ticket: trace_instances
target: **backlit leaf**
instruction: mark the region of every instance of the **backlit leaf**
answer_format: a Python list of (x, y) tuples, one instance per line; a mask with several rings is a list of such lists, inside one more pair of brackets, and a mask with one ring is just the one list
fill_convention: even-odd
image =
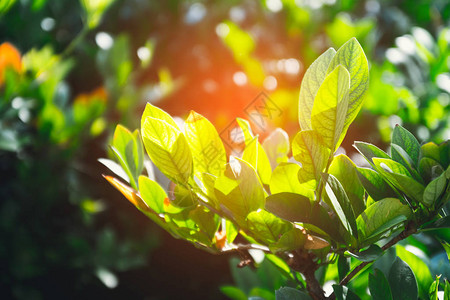
[(231, 212), (234, 217), (241, 225), (249, 213), (264, 207), (265, 198), (263, 189), (255, 171), (248, 163), (238, 158), (235, 158), (228, 164), (223, 176), (218, 177), (215, 183), (215, 194), (221, 205), (222, 205)]
[(311, 120), (312, 128), (318, 132), (322, 137), (325, 146), (329, 148), (333, 152), (335, 151), (344, 137), (348, 126), (344, 126), (348, 106), (348, 102), (350, 83), (350, 76), (348, 72), (343, 66), (339, 65), (327, 76), (317, 92), (311, 114)]
[(203, 116), (191, 110), (190, 114), (186, 120), (184, 128), (186, 139), (193, 154), (193, 162), (194, 172), (198, 178), (203, 179), (203, 173), (209, 173), (218, 177), (225, 169), (226, 159), (226, 153), (222, 142), (214, 126)]
[(166, 122), (152, 117), (146, 117), (142, 132), (145, 147), (149, 156), (153, 162), (163, 173), (176, 182), (186, 182), (191, 175), (192, 171), (192, 157), (190, 149), (185, 137), (180, 130)]
[(141, 128), (145, 127), (144, 126), (145, 121), (147, 117), (150, 117), (161, 120), (161, 121), (165, 121), (169, 124), (178, 129), (179, 129), (178, 126), (173, 119), (168, 113), (157, 107), (149, 103), (147, 103), (141, 118)]
[(257, 238), (268, 245), (272, 244), (277, 242), (283, 234), (287, 232), (293, 228), (292, 224), (279, 218), (272, 214), (262, 209), (256, 211), (250, 212), (247, 217), (247, 227), (250, 232)]
[(355, 38), (352, 38), (342, 46), (338, 50), (336, 54), (331, 61), (328, 67), (327, 73), (329, 74), (339, 65), (341, 65), (347, 69), (350, 75), (350, 86), (348, 108), (345, 120), (344, 128), (346, 128), (352, 123), (362, 106), (365, 94), (369, 85), (369, 73), (368, 62), (363, 50), (358, 42)]
[(312, 200), (314, 196), (314, 190), (310, 189), (306, 186), (300, 183), (297, 177), (299, 171), (301, 167), (295, 163), (282, 163), (276, 167), (272, 173), (270, 181), (270, 192), (274, 194), (286, 192), (296, 193), (305, 196)]
[(287, 156), (289, 152), (290, 148), (289, 137), (285, 131), (280, 128), (277, 128), (264, 140), (262, 145), (266, 153), (271, 165), (272, 169), (274, 169), (280, 164), (289, 160)]
[(313, 107), (314, 100), (319, 89), (327, 74), (327, 70), (330, 63), (336, 52), (333, 48), (329, 48), (329, 49), (316, 59), (306, 71), (301, 84), (299, 100), (299, 120), (300, 126), (302, 130), (308, 130), (312, 129), (311, 124), (311, 114)]
[(294, 158), (302, 164), (301, 170), (299, 171), (298, 175), (300, 183), (308, 183), (313, 189), (315, 186), (317, 181), (320, 177), (321, 172), (325, 169), (330, 152), (331, 151), (324, 146), (321, 136), (314, 130), (309, 130), (305, 131), (300, 131), (295, 137), (292, 143), (292, 151)]
[(257, 135), (246, 146), (243, 152), (242, 159), (246, 161), (255, 168), (259, 177), (264, 185), (269, 185), (270, 180), (272, 171), (271, 167), (270, 162), (263, 148), (259, 142)]

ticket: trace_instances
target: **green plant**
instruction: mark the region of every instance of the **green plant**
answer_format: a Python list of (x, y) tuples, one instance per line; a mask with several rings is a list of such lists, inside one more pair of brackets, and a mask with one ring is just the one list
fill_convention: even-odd
[[(449, 227), (448, 211), (444, 208), (450, 197), (449, 141), (439, 145), (428, 143), (421, 146), (411, 133), (398, 125), (393, 132), (391, 156), (371, 144), (356, 141), (355, 146), (369, 162), (373, 168), (359, 168), (345, 155), (334, 155), (349, 127), (361, 108), (369, 82), (367, 58), (356, 39), (351, 39), (336, 51), (331, 48), (321, 55), (306, 72), (300, 89), (299, 118), (301, 130), (292, 140), (292, 156), (298, 163), (289, 161), (289, 141), (286, 135), (276, 131), (280, 138), (270, 138), (262, 145), (245, 120), (237, 119), (245, 146), (241, 157), (231, 156), (227, 163), (225, 148), (214, 126), (204, 117), (192, 110), (182, 130), (167, 113), (148, 103), (141, 119), (142, 140), (138, 130), (132, 132), (118, 124), (111, 147), (120, 165), (111, 163), (112, 169), (129, 183), (129, 185), (111, 176), (104, 177), (142, 212), (175, 237), (184, 239), (211, 253), (237, 252), (241, 257), (241, 266), (251, 263), (252, 259), (249, 250), (260, 250), (284, 275), (297, 283), (298, 290), (287, 287), (277, 291), (276, 299), (326, 299), (324, 291), (315, 273), (320, 268), (337, 264), (339, 283), (333, 286), (334, 292), (327, 298), (350, 299), (359, 297), (346, 286), (362, 270), (398, 242), (420, 231)], [(369, 288), (374, 299), (397, 299), (397, 291), (407, 289), (409, 299), (417, 298), (417, 282), (409, 266), (398, 257), (390, 269), (387, 279), (378, 271), (370, 275)], [(167, 192), (150, 175), (141, 175), (145, 162), (144, 147), (153, 164), (172, 181)], [(357, 258), (361, 263), (350, 270), (349, 257)], [(438, 279), (433, 288), (433, 294), (439, 287)], [(444, 282), (448, 296), (448, 282)], [(447, 250), (449, 243), (442, 241)]]

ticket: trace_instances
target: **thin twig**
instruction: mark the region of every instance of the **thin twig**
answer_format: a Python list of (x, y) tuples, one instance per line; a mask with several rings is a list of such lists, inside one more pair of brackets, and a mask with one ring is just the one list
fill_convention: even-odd
[[(381, 248), (384, 251), (388, 249), (396, 244), (400, 241), (404, 239), (417, 232), (417, 229), (413, 223), (409, 223), (403, 231), (398, 235), (391, 240)], [(339, 284), (340, 285), (344, 285), (348, 284), (351, 279), (355, 276), (365, 267), (369, 264), (373, 263), (375, 261), (372, 261), (368, 262), (364, 262), (359, 265), (352, 270), (347, 276), (343, 278)], [(333, 292), (328, 298), (329, 300), (335, 299), (335, 296)]]

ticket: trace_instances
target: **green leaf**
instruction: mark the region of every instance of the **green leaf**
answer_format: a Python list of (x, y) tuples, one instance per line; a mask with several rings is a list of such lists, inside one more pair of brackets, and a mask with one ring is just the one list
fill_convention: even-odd
[(234, 286), (221, 286), (220, 288), (221, 292), (231, 299), (236, 300), (247, 300), (247, 296), (243, 291), (238, 288)]
[(397, 244), (396, 247), (397, 256), (401, 259), (407, 264), (409, 265), (412, 271), (415, 275), (417, 279), (418, 286), (419, 292), (419, 296), (423, 299), (427, 298), (429, 288), (433, 281), (431, 272), (426, 263), (423, 261), (423, 257), (419, 257), (405, 249), (402, 245)]
[(292, 151), (294, 158), (302, 164), (302, 166), (298, 174), (299, 183), (305, 183), (314, 190), (316, 182), (320, 177), (321, 172), (325, 169), (330, 153), (330, 150), (325, 147), (320, 135), (315, 130), (308, 130), (306, 131), (300, 131), (295, 137), (292, 144)]
[(450, 300), (450, 284), (449, 280), (445, 280), (444, 298), (444, 300)]
[(424, 224), (423, 228), (422, 226), (422, 231), (427, 230), (431, 230), (443, 228), (450, 228), (450, 216), (448, 215), (444, 217), (443, 217), (429, 223)]
[(170, 203), (166, 193), (159, 184), (145, 176), (139, 176), (139, 185), (140, 187), (139, 192), (142, 198), (147, 205), (154, 211), (159, 214), (166, 212), (165, 207)]
[(369, 273), (369, 288), (371, 296), (373, 300), (392, 300), (392, 296), (391, 289), (387, 280), (383, 273), (379, 269), (375, 269), (373, 274)]
[(264, 140), (262, 145), (266, 153), (271, 165), (272, 169), (274, 169), (280, 164), (288, 161), (288, 154), (290, 149), (289, 136), (285, 131), (280, 128), (277, 128)]
[(166, 122), (152, 117), (146, 117), (142, 132), (145, 147), (149, 156), (153, 162), (163, 173), (176, 182), (187, 182), (191, 175), (192, 171), (192, 155), (188, 144), (185, 137), (180, 130)]
[(392, 266), (389, 273), (388, 280), (392, 292), (393, 300), (409, 300), (418, 298), (418, 288), (416, 279), (414, 274), (409, 266), (403, 261), (397, 257)]
[(263, 148), (259, 142), (257, 135), (246, 146), (243, 152), (242, 159), (248, 162), (256, 170), (259, 177), (264, 185), (269, 185), (270, 180), (272, 172), (270, 162)]
[(360, 181), (364, 188), (371, 197), (376, 201), (378, 201), (382, 199), (396, 196), (395, 192), (377, 172), (371, 169), (357, 167), (357, 174)]
[(405, 167), (415, 180), (419, 182), (423, 182), (422, 178), (416, 170), (414, 166), (418, 163), (414, 163), (411, 158), (405, 150), (399, 146), (395, 144), (391, 144), (391, 155), (394, 161), (395, 161), (401, 164)]
[(177, 129), (179, 129), (178, 126), (170, 115), (161, 109), (149, 103), (147, 103), (141, 119), (141, 128), (144, 128), (144, 124), (147, 117), (150, 117), (161, 120), (161, 121), (165, 121)]
[(447, 183), (447, 181), (444, 173), (437, 178), (430, 182), (426, 187), (423, 193), (423, 202), (426, 206), (430, 207), (430, 206), (434, 205), (444, 191)]
[(335, 156), (329, 168), (328, 173), (336, 177), (343, 187), (345, 192), (349, 199), (354, 211), (356, 217), (366, 208), (364, 201), (364, 189), (361, 185), (359, 181), (356, 169), (356, 165), (345, 155), (341, 154), (342, 155)]
[(86, 13), (87, 24), (89, 29), (92, 29), (98, 26), (104, 13), (107, 9), (115, 0), (82, 0), (80, 1), (82, 5), (82, 6)]
[(354, 142), (354, 146), (367, 161), (374, 167), (372, 159), (376, 157), (390, 159), (389, 155), (385, 152), (374, 145), (373, 145), (369, 143), (362, 142), (356, 141), (358, 142)]
[(424, 200), (422, 198), (425, 187), (421, 184), (413, 179), (407, 169), (402, 165), (390, 159), (378, 158), (373, 158), (373, 162), (378, 172), (379, 172), (385, 177), (398, 189), (407, 195), (411, 199), (413, 199), (418, 202), (422, 202)]
[(338, 271), (338, 281), (340, 282), (348, 273), (350, 269), (350, 258), (348, 258), (341, 254), (342, 255), (339, 255), (337, 263)]
[(138, 188), (137, 182), (138, 178), (141, 173), (143, 169), (143, 151), (141, 142), (139, 134), (137, 130), (133, 133), (132, 133), (126, 128), (119, 124), (116, 127), (114, 134), (111, 148), (119, 161), (120, 164), (126, 173), (130, 181), (131, 186), (136, 189)]
[(423, 178), (425, 182), (429, 182), (435, 179), (436, 175), (438, 174), (442, 174), (444, 170), (443, 169), (441, 165), (435, 160), (431, 158), (425, 157), (424, 157), (420, 160), (418, 169), (422, 178)]
[(334, 284), (333, 287), (334, 293), (336, 297), (337, 300), (360, 300), (360, 298), (353, 292), (345, 286)]
[[(419, 143), (415, 137), (411, 133), (401, 126), (397, 124), (394, 129), (392, 137), (392, 144), (395, 144), (401, 147), (409, 156), (412, 160), (413, 166), (417, 167), (419, 163), (419, 159), (421, 148)], [(397, 152), (393, 152), (392, 157), (394, 160), (399, 161), (402, 159)]]
[(307, 197), (298, 194), (285, 192), (283, 193), (273, 194), (266, 198), (266, 203), (265, 208), (272, 213), (279, 217), (291, 222), (301, 222), (306, 224), (312, 224), (331, 236), (335, 241), (343, 242), (343, 240), (339, 233), (339, 225), (332, 221), (326, 210), (318, 203), (314, 203)]
[(292, 251), (303, 247), (305, 243), (307, 237), (305, 233), (301, 230), (297, 228), (294, 228), (290, 230), (281, 235), (280, 239), (275, 243), (271, 245), (269, 245), (270, 250), (274, 253), (280, 251)]
[(281, 288), (275, 291), (276, 300), (311, 300), (310, 296), (303, 292), (299, 290), (289, 287), (281, 287)]
[(247, 217), (247, 228), (253, 235), (255, 237), (267, 245), (269, 245), (277, 242), (283, 234), (287, 232), (293, 228), (292, 224), (283, 220), (268, 212), (262, 209), (250, 212)]
[(301, 167), (295, 163), (282, 163), (276, 167), (272, 173), (270, 181), (270, 190), (272, 194), (287, 192), (295, 193), (306, 196), (310, 199), (314, 199), (314, 191), (303, 185), (299, 181), (297, 177), (299, 171)]
[(208, 237), (210, 241), (214, 241), (213, 240), (218, 229), (220, 224), (220, 220), (217, 215), (203, 207), (204, 206), (199, 206), (189, 212), (189, 216), (197, 225), (200, 230)]
[(370, 262), (375, 260), (380, 257), (383, 253), (382, 249), (378, 246), (375, 244), (373, 244), (369, 246), (369, 248), (363, 251), (357, 252), (359, 253), (348, 252), (348, 254), (357, 259), (360, 261), (366, 262)]
[(223, 175), (216, 180), (215, 185), (215, 194), (221, 205), (231, 212), (233, 217), (241, 224), (243, 224), (248, 214), (253, 211), (263, 208), (265, 202), (263, 189), (255, 171), (248, 163), (238, 158), (235, 158), (230, 161)]
[(300, 91), (299, 102), (299, 123), (302, 130), (308, 130), (312, 129), (311, 124), (311, 113), (313, 108), (314, 100), (319, 89), (327, 74), (327, 70), (330, 63), (336, 52), (333, 48), (329, 48), (329, 49), (316, 59), (307, 70), (302, 80)]
[(199, 178), (203, 180), (203, 173), (209, 173), (218, 177), (225, 169), (225, 165), (227, 161), (225, 149), (221, 140), (214, 126), (203, 116), (193, 111), (191, 111), (185, 123), (184, 128), (186, 139), (193, 154), (193, 161), (194, 173)]
[(438, 297), (439, 286), (440, 276), (436, 276), (436, 280), (431, 284), (429, 289), (428, 292), (428, 296), (430, 300), (439, 300)]
[(322, 137), (325, 146), (334, 152), (342, 141), (345, 135), (348, 126), (344, 126), (348, 106), (348, 102), (350, 83), (350, 75), (346, 69), (343, 66), (339, 65), (327, 76), (318, 91), (315, 99), (311, 114), (311, 120), (312, 128), (318, 132)]
[(345, 120), (344, 128), (346, 128), (353, 122), (362, 106), (365, 94), (369, 85), (369, 73), (368, 62), (363, 50), (358, 42), (355, 38), (352, 38), (342, 46), (338, 50), (336, 54), (331, 61), (328, 67), (327, 74), (331, 73), (338, 65), (341, 65), (347, 69), (350, 75), (350, 86), (348, 108)]
[(411, 216), (411, 212), (408, 206), (401, 203), (398, 199), (392, 198), (386, 198), (376, 202), (370, 206), (358, 217), (356, 221), (360, 235), (360, 239), (361, 243), (367, 241), (384, 233), (393, 227), (407, 220)]
[(349, 232), (351, 236), (358, 238), (358, 233), (355, 216), (351, 203), (346, 194), (342, 186), (338, 180), (332, 175), (323, 173), (322, 176), (323, 179), (326, 184), (325, 189), (329, 199), (329, 204), (333, 209), (336, 213), (345, 229)]

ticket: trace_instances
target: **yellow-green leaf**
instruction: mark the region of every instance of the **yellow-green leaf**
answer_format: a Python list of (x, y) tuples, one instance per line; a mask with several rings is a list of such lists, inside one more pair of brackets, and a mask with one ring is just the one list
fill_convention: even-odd
[(242, 157), (243, 160), (247, 161), (250, 165), (254, 167), (261, 181), (265, 185), (269, 185), (270, 180), (272, 171), (271, 167), (270, 162), (265, 152), (263, 147), (261, 145), (258, 140), (258, 135), (252, 139), (252, 141), (247, 144), (244, 150)]
[(338, 50), (336, 54), (331, 61), (328, 67), (327, 73), (331, 73), (338, 65), (342, 65), (347, 69), (350, 74), (350, 84), (349, 101), (345, 124), (344, 127), (348, 127), (355, 118), (362, 106), (365, 94), (369, 85), (369, 71), (367, 59), (362, 48), (356, 39), (352, 38), (341, 47)]
[(310, 199), (314, 199), (314, 190), (310, 189), (306, 186), (300, 183), (297, 177), (300, 169), (300, 165), (293, 163), (282, 163), (276, 167), (272, 174), (270, 181), (270, 190), (271, 194), (275, 194), (285, 192), (289, 192), (298, 194), (306, 196)]
[(145, 127), (144, 126), (145, 121), (147, 117), (150, 117), (161, 120), (161, 121), (165, 121), (169, 124), (178, 129), (180, 128), (178, 126), (170, 115), (161, 109), (149, 103), (147, 103), (141, 119), (141, 128)]
[(318, 179), (320, 178), (321, 172), (325, 169), (330, 152), (328, 148), (324, 146), (321, 136), (315, 130), (308, 130), (306, 131), (300, 131), (295, 137), (292, 144), (292, 151), (294, 158), (302, 164), (302, 166), (298, 174), (298, 176), (300, 183), (307, 183), (310, 187), (314, 188)]
[(203, 173), (209, 173), (218, 177), (225, 169), (226, 159), (226, 153), (222, 142), (214, 126), (203, 116), (193, 111), (192, 111), (186, 120), (184, 128), (186, 138), (193, 155), (193, 161), (194, 173), (203, 181)]
[(148, 154), (155, 165), (166, 175), (171, 179), (177, 182), (186, 182), (192, 174), (192, 157), (190, 149), (185, 137), (179, 129), (171, 125), (167, 122), (151, 117), (147, 117), (145, 120), (142, 132), (144, 144)]
[(313, 106), (314, 100), (319, 89), (327, 74), (327, 70), (330, 63), (336, 52), (333, 48), (330, 48), (326, 51), (313, 62), (306, 72), (302, 80), (299, 98), (299, 120), (300, 126), (302, 130), (308, 130), (312, 129), (311, 124), (311, 113)]
[(344, 137), (349, 124), (345, 125), (346, 116), (348, 105), (350, 82), (350, 75), (346, 69), (339, 64), (325, 79), (317, 92), (317, 93), (312, 110), (311, 117), (312, 128), (318, 132), (322, 136), (325, 146), (332, 150), (333, 153), (337, 148)]
[(255, 171), (247, 162), (237, 158), (233, 158), (227, 166), (224, 174), (215, 180), (215, 193), (217, 198), (223, 209), (229, 211), (232, 215), (232, 217), (238, 221), (239, 225), (245, 224), (245, 220), (248, 214), (261, 208), (264, 208), (265, 197), (264, 196), (264, 191)]

